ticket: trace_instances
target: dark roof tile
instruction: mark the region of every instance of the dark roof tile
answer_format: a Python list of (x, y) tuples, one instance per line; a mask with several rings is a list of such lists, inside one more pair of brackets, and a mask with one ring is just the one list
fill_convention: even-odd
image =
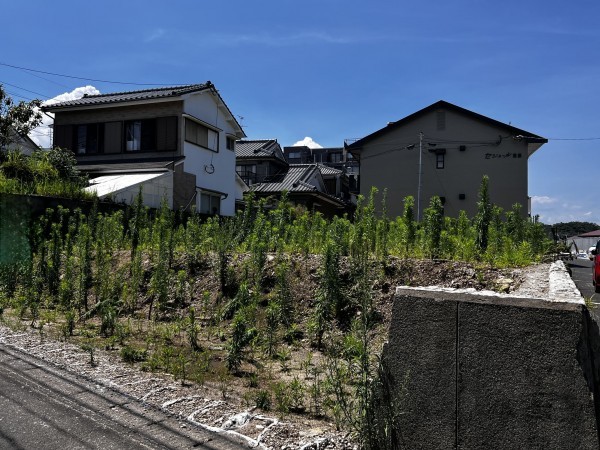
[(133, 101), (148, 100), (172, 97), (177, 97), (189, 93), (214, 88), (212, 83), (209, 81), (206, 83), (168, 87), (164, 87), (134, 91), (122, 92), (94, 95), (86, 95), (79, 99), (66, 101), (43, 106), (42, 110), (51, 111), (62, 108), (99, 105)]

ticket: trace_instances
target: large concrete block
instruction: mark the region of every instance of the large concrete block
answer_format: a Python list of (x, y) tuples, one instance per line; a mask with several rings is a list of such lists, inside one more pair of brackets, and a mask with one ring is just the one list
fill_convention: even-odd
[(386, 346), (385, 357), (393, 377), (398, 384), (406, 382), (407, 397), (402, 402), (404, 409), (400, 418), (401, 426), (401, 435), (404, 442), (409, 443), (408, 448), (445, 448), (448, 443), (453, 443), (455, 434), (455, 421), (456, 325), (456, 302), (440, 302), (433, 299), (425, 298), (415, 301), (410, 297), (398, 297), (395, 302), (390, 332), (391, 338)]
[(598, 352), (600, 340), (597, 325), (591, 318), (581, 298), (556, 301), (440, 289), (397, 288), (389, 339), (384, 354), (394, 380), (398, 383), (407, 376), (408, 380), (400, 429), (406, 448), (513, 449), (594, 449), (599, 448), (596, 395), (599, 377)]

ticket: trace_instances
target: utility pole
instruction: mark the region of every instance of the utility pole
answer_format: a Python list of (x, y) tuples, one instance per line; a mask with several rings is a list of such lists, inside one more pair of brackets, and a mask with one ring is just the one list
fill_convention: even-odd
[(423, 134), (421, 131), (419, 134), (419, 155), (418, 178), (417, 202), (417, 221), (420, 222), (421, 220), (421, 191), (422, 185), (421, 187), (422, 179), (422, 148)]

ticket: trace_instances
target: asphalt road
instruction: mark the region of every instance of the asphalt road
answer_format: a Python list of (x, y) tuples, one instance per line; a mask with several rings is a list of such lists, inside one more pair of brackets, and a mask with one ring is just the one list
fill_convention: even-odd
[(245, 447), (222, 436), (182, 423), (158, 410), (144, 405), (135, 400), (72, 374), (47, 365), (40, 360), (0, 344), (0, 449), (7, 449), (155, 449), (176, 449), (193, 448), (221, 450), (226, 449), (240, 449)]
[(600, 303), (600, 294), (595, 293), (594, 287), (592, 283), (592, 274), (593, 262), (588, 259), (575, 259), (575, 260), (567, 262), (572, 272), (572, 278), (584, 298), (591, 298), (593, 303)]

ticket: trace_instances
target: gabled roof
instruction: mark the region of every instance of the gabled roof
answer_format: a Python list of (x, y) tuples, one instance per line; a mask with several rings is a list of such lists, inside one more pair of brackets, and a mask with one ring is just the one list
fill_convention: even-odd
[(342, 170), (338, 169), (322, 164), (318, 163), (317, 165), (318, 165), (320, 171), (323, 176), (331, 176), (329, 175), (337, 176), (342, 174), (343, 172)]
[(318, 196), (340, 207), (344, 207), (344, 202), (336, 197), (325, 192), (320, 191), (317, 187), (307, 182), (316, 174), (322, 179), (319, 164), (290, 164), (287, 172), (278, 176), (268, 177), (266, 182), (254, 184), (250, 187), (250, 191), (266, 194), (280, 194), (284, 191), (291, 193), (310, 193)]
[(577, 237), (588, 238), (586, 237), (591, 237), (595, 238), (596, 237), (600, 238), (600, 230), (596, 230), (594, 231), (588, 232), (577, 236)]
[(184, 94), (201, 91), (215, 87), (210, 81), (205, 82), (207, 83), (168, 87), (164, 87), (132, 91), (93, 95), (85, 95), (79, 99), (72, 100), (46, 105), (42, 109), (46, 111), (54, 111), (58, 109), (72, 107), (101, 105), (135, 101), (160, 99), (171, 97), (178, 97)]
[(111, 106), (131, 102), (149, 102), (157, 100), (167, 100), (171, 98), (175, 99), (184, 95), (209, 90), (216, 96), (220, 105), (231, 117), (227, 120), (233, 124), (234, 128), (238, 128), (237, 137), (245, 137), (245, 134), (241, 126), (229, 108), (212, 82), (208, 81), (204, 83), (147, 89), (141, 90), (94, 95), (86, 95), (79, 99), (66, 101), (43, 106), (41, 109), (44, 111), (54, 112), (76, 108), (86, 108), (98, 106)]
[(284, 191), (293, 192), (305, 192), (318, 191), (317, 187), (308, 183), (307, 182), (318, 168), (316, 164), (291, 164), (286, 173), (279, 175), (268, 177), (264, 182), (251, 185), (251, 191), (262, 192), (280, 192)]
[(279, 160), (284, 163), (287, 164), (281, 147), (276, 139), (266, 139), (262, 140), (242, 140), (236, 141), (235, 148), (236, 158), (242, 159), (273, 158)]
[(441, 108), (451, 110), (470, 117), (474, 119), (505, 130), (516, 137), (521, 136), (527, 142), (543, 144), (548, 142), (547, 139), (527, 131), (482, 115), (442, 100), (441, 100), (395, 122), (390, 122), (387, 126), (368, 135), (347, 146), (348, 150), (357, 150), (370, 141), (380, 136), (385, 134), (389, 131), (397, 129), (418, 118)]

